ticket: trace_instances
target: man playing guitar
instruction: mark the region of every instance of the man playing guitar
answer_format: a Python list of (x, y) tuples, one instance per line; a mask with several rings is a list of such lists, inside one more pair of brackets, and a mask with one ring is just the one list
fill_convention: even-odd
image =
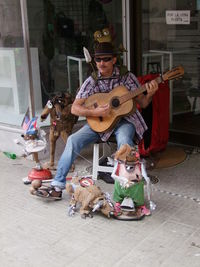
[[(107, 141), (111, 134), (115, 135), (118, 148), (119, 149), (121, 145), (126, 144), (133, 146), (134, 141), (138, 142), (142, 139), (143, 134), (147, 127), (139, 111), (137, 109), (134, 113), (121, 117), (113, 127), (104, 132), (100, 132), (94, 131), (87, 122), (80, 130), (69, 136), (65, 149), (58, 163), (57, 172), (51, 184), (51, 188), (49, 190), (42, 190), (38, 191), (38, 196), (45, 197), (49, 197), (57, 199), (61, 199), (62, 195), (62, 191), (65, 187), (66, 180), (66, 176), (73, 162), (82, 149), (90, 144), (99, 141), (97, 140)], [(102, 120), (107, 117), (109, 117), (111, 111), (111, 107), (109, 103), (100, 105), (89, 106), (85, 105), (87, 99), (96, 93), (108, 93), (118, 86), (124, 86), (130, 91), (134, 91), (140, 86), (138, 81), (134, 74), (128, 72), (121, 77), (119, 68), (115, 66), (117, 58), (111, 43), (106, 42), (102, 42), (95, 47), (94, 58), (98, 72), (96, 80), (91, 76), (85, 80), (80, 89), (72, 106), (71, 112), (75, 115), (79, 116), (83, 116), (91, 118), (99, 118)], [(158, 89), (158, 83), (154, 80), (144, 85), (147, 92), (147, 95), (141, 94), (135, 97), (135, 102), (139, 104), (141, 108), (145, 108), (151, 101), (153, 96)]]

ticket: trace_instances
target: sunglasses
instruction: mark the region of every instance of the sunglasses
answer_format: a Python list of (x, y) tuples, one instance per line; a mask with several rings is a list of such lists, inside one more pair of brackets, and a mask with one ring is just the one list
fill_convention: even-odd
[(96, 57), (95, 60), (97, 62), (102, 62), (100, 61), (107, 62), (108, 62), (112, 60), (112, 57), (108, 57), (100, 58)]

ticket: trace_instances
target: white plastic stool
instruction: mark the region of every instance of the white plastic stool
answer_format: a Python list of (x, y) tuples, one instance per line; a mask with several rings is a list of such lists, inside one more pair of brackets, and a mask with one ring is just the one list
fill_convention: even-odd
[[(95, 180), (97, 180), (98, 174), (98, 172), (107, 172), (112, 173), (113, 169), (113, 167), (109, 166), (100, 166), (100, 160), (103, 158), (105, 158), (105, 156), (108, 151), (108, 145), (105, 143), (95, 143), (93, 147), (93, 163), (92, 178)], [(100, 158), (100, 154), (99, 147), (100, 149), (100, 144), (104, 145), (103, 146), (103, 154)]]

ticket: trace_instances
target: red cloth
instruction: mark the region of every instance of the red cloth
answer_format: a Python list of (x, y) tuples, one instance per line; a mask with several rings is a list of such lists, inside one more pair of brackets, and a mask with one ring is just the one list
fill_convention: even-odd
[[(165, 149), (168, 142), (169, 134), (169, 85), (168, 80), (164, 82), (159, 84), (159, 89), (155, 94), (153, 97), (152, 102), (152, 110), (153, 108), (152, 117), (152, 126), (151, 139), (150, 146), (146, 149), (145, 149), (144, 145), (144, 141), (143, 139), (139, 145), (139, 150), (140, 154), (144, 156), (148, 156), (150, 152), (154, 153), (162, 150)], [(158, 74), (149, 74), (144, 76), (138, 77), (139, 82), (143, 85), (143, 84), (152, 80), (159, 76)]]

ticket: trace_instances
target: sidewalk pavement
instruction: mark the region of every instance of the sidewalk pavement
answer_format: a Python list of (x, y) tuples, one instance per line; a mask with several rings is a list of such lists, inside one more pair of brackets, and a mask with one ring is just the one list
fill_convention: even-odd
[[(18, 158), (14, 160), (8, 158), (0, 152), (0, 160), (1, 174), (0, 185), (2, 189), (0, 197), (0, 266), (11, 267), (83, 267), (87, 266), (144, 267), (200, 267), (200, 205), (198, 201), (200, 197), (200, 153), (190, 154), (184, 162), (174, 167), (163, 169), (153, 170), (147, 174), (157, 175), (159, 182), (152, 185), (153, 190), (152, 199), (157, 205), (151, 216), (147, 217), (140, 221), (121, 221), (113, 219), (109, 219), (97, 213), (93, 218), (81, 219), (79, 212), (73, 217), (67, 216), (67, 209), (70, 197), (64, 192), (62, 201), (49, 201), (32, 196), (29, 192), (30, 185), (24, 185), (22, 181), (34, 165), (32, 161), (22, 158)], [(79, 157), (76, 162), (76, 171), (86, 173), (90, 164)], [(112, 193), (114, 186), (98, 179), (97, 184), (105, 191)], [(92, 158), (91, 150), (88, 150), (87, 160)]]

